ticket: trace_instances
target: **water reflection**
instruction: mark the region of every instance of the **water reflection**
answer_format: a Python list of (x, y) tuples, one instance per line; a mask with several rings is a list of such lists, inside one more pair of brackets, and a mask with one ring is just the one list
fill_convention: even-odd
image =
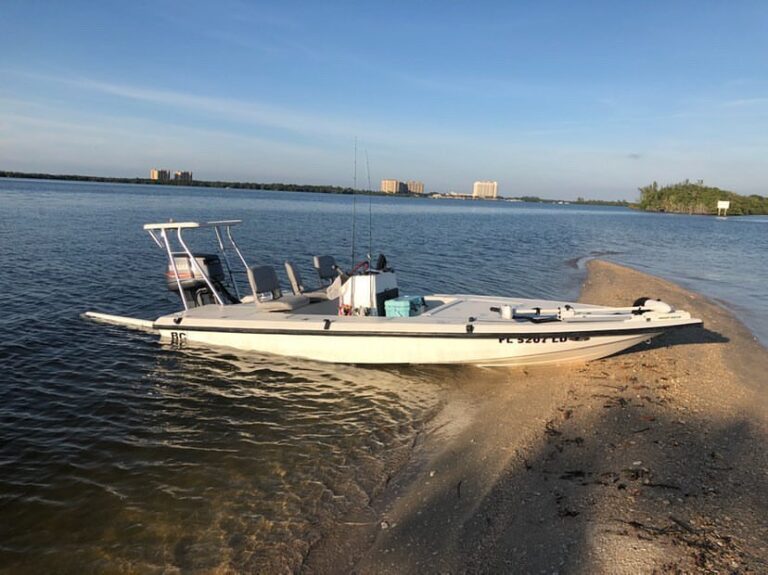
[[(439, 404), (439, 389), (431, 373), (405, 369), (367, 369), (207, 350), (155, 348), (154, 367), (140, 379), (112, 383), (102, 404), (68, 430), (67, 446), (46, 447), (69, 452), (54, 469), (48, 460), (47, 472), (33, 479), (16, 468), (5, 481), (3, 519), (16, 522), (13, 533), (6, 533), (2, 550), (3, 564), (32, 571), (75, 571), (83, 569), (142, 572), (172, 568), (185, 570), (274, 572), (293, 569), (320, 534), (354, 505), (365, 505), (389, 475), (409, 454), (415, 434)], [(94, 440), (93, 428), (100, 425), (109, 430)], [(41, 555), (29, 552), (44, 547), (48, 553)], [(63, 403), (71, 401), (69, 392), (64, 394)]]

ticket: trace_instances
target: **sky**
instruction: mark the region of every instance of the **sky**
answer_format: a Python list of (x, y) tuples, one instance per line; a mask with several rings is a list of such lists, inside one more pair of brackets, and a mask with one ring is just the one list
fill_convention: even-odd
[(746, 194), (768, 194), (768, 1), (655, 1), (631, 2), (518, 1), (296, 2), (142, 0), (120, 1), (0, 0), (0, 170), (147, 178), (151, 167), (193, 171), (196, 179), (353, 186), (378, 189), (381, 178), (423, 181), (428, 192), (470, 193), (475, 180), (497, 180), (502, 196), (534, 195), (556, 199), (637, 199), (637, 188), (656, 180), (662, 185), (688, 179)]

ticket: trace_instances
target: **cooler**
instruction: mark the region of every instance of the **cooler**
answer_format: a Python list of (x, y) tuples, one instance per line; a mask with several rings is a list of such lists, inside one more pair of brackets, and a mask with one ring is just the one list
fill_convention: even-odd
[(419, 315), (422, 312), (425, 305), (423, 296), (402, 296), (384, 301), (385, 313), (386, 317), (410, 317)]

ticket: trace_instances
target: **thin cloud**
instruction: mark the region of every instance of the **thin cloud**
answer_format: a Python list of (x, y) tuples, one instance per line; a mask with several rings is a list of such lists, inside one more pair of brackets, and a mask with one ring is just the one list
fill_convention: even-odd
[(319, 149), (314, 146), (280, 143), (273, 140), (250, 135), (234, 134), (224, 130), (177, 126), (130, 116), (118, 116), (89, 113), (85, 114), (68, 112), (59, 108), (36, 104), (14, 99), (0, 98), (0, 104), (9, 111), (0, 113), (0, 122), (9, 129), (13, 127), (18, 129), (15, 137), (23, 139), (26, 130), (37, 130), (67, 134), (71, 136), (116, 140), (148, 135), (154, 140), (161, 136), (183, 133), (183, 137), (176, 139), (182, 141), (208, 141), (212, 139), (226, 139), (248, 145), (268, 146), (284, 154), (306, 154), (315, 152)]
[[(18, 110), (11, 113), (0, 113), (0, 124), (3, 128), (0, 144), (0, 154), (8, 170), (17, 167), (37, 171), (98, 168), (119, 175), (138, 175), (159, 161), (192, 167), (196, 173), (215, 178), (277, 178), (286, 173), (295, 162), (320, 166), (312, 180), (330, 181), (328, 170), (338, 170), (338, 155), (333, 149), (305, 146), (280, 144), (273, 141), (214, 130), (164, 125), (138, 118), (90, 115), (76, 115), (61, 119), (61, 111), (49, 110), (43, 115), (38, 107), (33, 116)], [(301, 174), (293, 180), (301, 180), (308, 174)], [(106, 148), (110, 150), (106, 153), (95, 152)]]
[(76, 79), (50, 78), (53, 80), (80, 88), (118, 97), (153, 104), (202, 112), (222, 118), (301, 133), (311, 132), (349, 137), (355, 132), (339, 121), (303, 114), (294, 110), (285, 109), (256, 102), (248, 102), (234, 99), (190, 94), (176, 91), (160, 90), (135, 86), (103, 82), (89, 79)]
[(722, 104), (723, 107), (730, 108), (741, 108), (745, 107), (758, 106), (768, 104), (768, 97), (756, 97), (754, 98), (746, 98), (727, 101)]
[[(430, 126), (417, 126), (412, 123), (407, 126), (398, 126), (392, 122), (359, 122), (345, 118), (308, 114), (299, 110), (259, 102), (196, 94), (102, 81), (75, 75), (65, 77), (14, 71), (4, 71), (36, 80), (70, 86), (77, 89), (128, 100), (146, 103), (165, 108), (194, 112), (201, 116), (226, 120), (239, 124), (280, 130), (300, 136), (315, 136), (327, 142), (329, 138), (352, 140), (362, 134), (369, 143), (402, 148), (405, 144), (398, 134), (404, 131), (411, 132), (417, 129), (421, 134), (420, 145), (444, 145), (446, 141), (465, 142), (469, 136), (450, 133), (443, 128), (434, 128)], [(487, 136), (478, 135), (478, 141), (487, 140)]]
[[(315, 136), (328, 143), (329, 138), (351, 140), (363, 134), (366, 141), (379, 146), (396, 148), (402, 150), (409, 147), (444, 146), (449, 143), (466, 146), (468, 141), (474, 141), (476, 145), (492, 145), (487, 133), (469, 134), (457, 134), (443, 126), (436, 127), (425, 124), (420, 126), (412, 122), (405, 126), (399, 126), (394, 122), (358, 122), (336, 117), (308, 114), (298, 110), (258, 102), (203, 95), (102, 81), (75, 75), (64, 77), (6, 70), (4, 71), (40, 81), (65, 85), (81, 90), (154, 105), (175, 110), (183, 109), (210, 118), (224, 119), (238, 124), (277, 129), (300, 136)], [(406, 142), (398, 135), (404, 132), (419, 133), (419, 142)]]

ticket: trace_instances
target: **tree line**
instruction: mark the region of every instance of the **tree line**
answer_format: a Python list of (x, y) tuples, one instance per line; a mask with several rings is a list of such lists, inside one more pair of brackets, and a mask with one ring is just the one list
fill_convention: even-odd
[(717, 201), (730, 201), (730, 206), (728, 210), (728, 215), (749, 215), (768, 214), (768, 198), (757, 195), (745, 196), (715, 187), (705, 186), (702, 181), (693, 182), (685, 181), (660, 187), (655, 181), (649, 185), (639, 188), (641, 196), (638, 204), (639, 208), (646, 211), (713, 215), (717, 213)]
[(374, 191), (354, 189), (347, 187), (324, 185), (305, 185), (281, 183), (262, 183), (194, 180), (190, 182), (184, 182), (173, 180), (163, 182), (146, 178), (131, 178), (92, 176), (17, 172), (0, 170), (0, 177), (68, 181), (79, 181), (109, 183), (144, 184), (151, 185), (204, 187), (219, 188), (230, 188), (273, 191), (293, 191), (342, 194), (356, 194), (379, 193)]

